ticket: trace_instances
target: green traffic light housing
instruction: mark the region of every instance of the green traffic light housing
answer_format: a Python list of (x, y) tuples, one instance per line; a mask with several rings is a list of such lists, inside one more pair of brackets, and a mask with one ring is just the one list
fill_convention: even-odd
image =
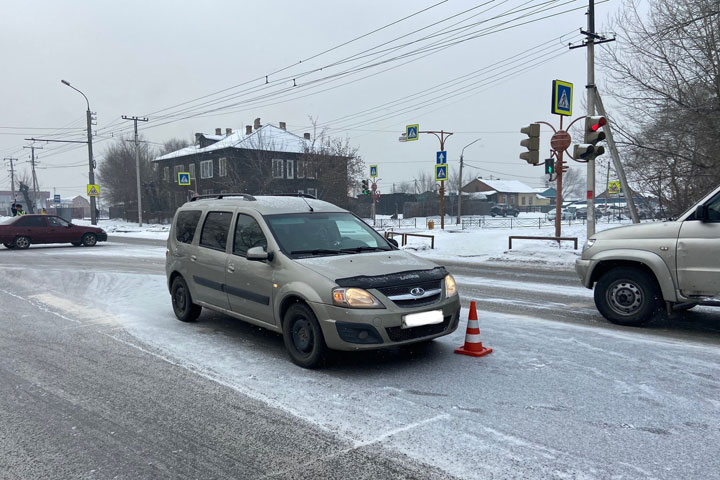
[(546, 174), (551, 175), (555, 172), (555, 162), (554, 158), (549, 158), (545, 159), (545, 172)]

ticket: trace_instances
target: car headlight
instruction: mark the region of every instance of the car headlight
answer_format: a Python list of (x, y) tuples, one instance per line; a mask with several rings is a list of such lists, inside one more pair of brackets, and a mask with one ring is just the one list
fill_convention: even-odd
[(583, 250), (584, 251), (592, 247), (594, 244), (596, 240), (597, 239), (591, 238), (584, 243)]
[(448, 274), (445, 278), (445, 294), (446, 298), (453, 296), (457, 294), (457, 290), (456, 283), (453, 277), (453, 276)]
[(378, 300), (369, 292), (366, 290), (358, 288), (337, 288), (332, 291), (333, 300), (334, 304), (342, 307), (357, 308), (385, 308), (383, 304)]

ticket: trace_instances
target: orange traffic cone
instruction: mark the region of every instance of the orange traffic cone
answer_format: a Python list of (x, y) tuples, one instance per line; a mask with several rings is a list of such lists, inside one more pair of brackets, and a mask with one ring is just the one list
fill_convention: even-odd
[(483, 346), (480, 340), (480, 333), (475, 301), (471, 301), (466, 334), (465, 344), (454, 351), (455, 353), (478, 357), (486, 355), (492, 352), (492, 349)]

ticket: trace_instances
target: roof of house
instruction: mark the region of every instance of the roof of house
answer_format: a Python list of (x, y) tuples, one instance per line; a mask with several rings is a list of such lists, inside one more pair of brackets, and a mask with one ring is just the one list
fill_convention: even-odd
[[(219, 136), (219, 141), (201, 149), (198, 145), (193, 145), (164, 155), (154, 159), (153, 161), (164, 160), (229, 148), (252, 150), (260, 150), (290, 153), (304, 153), (308, 145), (307, 140), (283, 129), (268, 124), (257, 129), (247, 136), (240, 131), (236, 131), (226, 136)], [(217, 136), (205, 134), (206, 138), (213, 139)]]
[(515, 180), (491, 180), (479, 178), (477, 179), (496, 191), (503, 193), (536, 193), (535, 189), (532, 188), (522, 182)]

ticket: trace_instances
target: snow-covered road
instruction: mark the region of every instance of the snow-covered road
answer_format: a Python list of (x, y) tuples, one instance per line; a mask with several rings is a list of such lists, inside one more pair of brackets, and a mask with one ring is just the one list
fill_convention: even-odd
[[(211, 312), (205, 312), (196, 324), (184, 324), (173, 318), (163, 272), (164, 248), (121, 245), (113, 242), (91, 249), (64, 247), (35, 248), (22, 252), (0, 250), (1, 290), (63, 315), (71, 328), (91, 329), (121, 340), (128, 331), (136, 348), (151, 351), (194, 372), (289, 413), (339, 437), (358, 448), (371, 445), (406, 454), (464, 478), (720, 478), (720, 460), (716, 452), (720, 441), (720, 333), (709, 331), (689, 336), (668, 325), (658, 329), (622, 329), (606, 324), (593, 310), (591, 292), (578, 285), (558, 288), (531, 277), (477, 273), (465, 269), (458, 273), (465, 320), (469, 301), (478, 299), (482, 341), (495, 352), (479, 359), (452, 354), (464, 340), (464, 319), (458, 332), (427, 345), (387, 351), (337, 355), (326, 369), (314, 372), (301, 369), (288, 362), (280, 336)], [(718, 314), (701, 310), (699, 316), (718, 319)]]

